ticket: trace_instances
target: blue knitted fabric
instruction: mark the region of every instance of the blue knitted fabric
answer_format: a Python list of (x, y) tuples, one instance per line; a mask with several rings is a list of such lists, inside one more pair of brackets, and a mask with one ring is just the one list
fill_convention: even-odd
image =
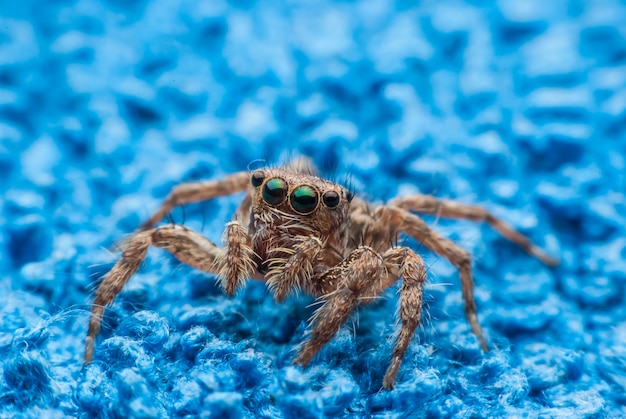
[[(96, 417), (103, 418), (321, 418), (325, 417), (588, 418), (626, 417), (626, 203), (626, 2), (615, 0), (427, 0), (419, 2), (402, 0), (229, 0), (71, 0), (49, 1), (10, 0), (0, 2), (0, 418)], [(473, 257), (479, 318), (493, 350), (484, 354), (466, 322), (457, 270), (410, 239), (401, 242), (419, 251), (429, 267), (423, 321), (405, 356), (394, 391), (381, 390), (397, 327), (398, 286), (388, 290), (378, 302), (360, 309), (304, 370), (290, 362), (306, 331), (316, 301), (302, 294), (277, 305), (261, 282), (251, 282), (233, 298), (226, 298), (213, 278), (186, 266), (156, 248), (106, 312), (93, 363), (83, 368), (84, 341), (94, 288), (119, 257), (111, 248), (156, 210), (174, 184), (201, 179), (218, 179), (237, 171), (286, 161), (296, 155), (309, 155), (326, 176), (349, 185), (359, 195), (378, 203), (416, 192), (483, 206), (560, 259), (562, 265), (550, 269), (481, 223), (425, 217), (437, 231), (466, 248)], [(176, 209), (169, 219), (198, 231), (217, 244), (243, 195), (239, 194)]]

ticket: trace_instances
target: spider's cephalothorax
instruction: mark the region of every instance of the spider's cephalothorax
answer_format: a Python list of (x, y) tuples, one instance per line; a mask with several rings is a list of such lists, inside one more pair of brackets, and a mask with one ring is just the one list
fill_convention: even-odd
[[(303, 287), (310, 293), (318, 294), (323, 290), (316, 290), (316, 284), (310, 281), (304, 281), (304, 276), (311, 277), (311, 273), (320, 273), (337, 264), (343, 259), (349, 237), (351, 193), (341, 186), (314, 176), (277, 169), (268, 169), (254, 171), (251, 176), (252, 198), (249, 224), (247, 234), (252, 238), (252, 249), (257, 262), (257, 270), (268, 277), (268, 284), (278, 301), (282, 301), (292, 288), (288, 283)], [(296, 263), (302, 256), (310, 263)], [(291, 266), (294, 273), (288, 272)]]
[[(459, 269), (466, 316), (483, 349), (488, 347), (477, 319), (473, 293), (471, 262), (468, 253), (449, 240), (440, 236), (424, 223), (414, 212), (486, 222), (508, 239), (549, 265), (558, 263), (522, 235), (480, 207), (440, 200), (428, 195), (416, 195), (398, 198), (386, 205), (374, 206), (352, 196), (344, 187), (316, 176), (307, 160), (300, 160), (291, 167), (262, 169), (251, 172), (239, 172), (219, 181), (182, 184), (174, 189), (156, 213), (125, 243), (121, 258), (104, 278), (96, 293), (86, 341), (85, 360), (91, 362), (94, 351), (94, 341), (99, 331), (104, 307), (111, 302), (139, 267), (151, 245), (165, 249), (181, 261), (205, 272), (216, 273), (220, 284), (228, 296), (233, 294), (249, 278), (265, 281), (277, 301), (283, 301), (291, 292), (299, 290), (320, 299), (321, 304), (310, 320), (310, 331), (294, 362), (305, 366), (336, 333), (357, 306), (373, 301), (385, 290), (401, 278), (399, 318), (401, 326), (395, 342), (391, 362), (383, 381), (384, 388), (392, 388), (401, 362), (421, 317), (423, 285), (426, 279), (426, 270), (420, 256), (413, 249), (395, 244), (398, 233), (406, 234), (447, 259)], [(222, 249), (195, 232), (178, 225), (154, 226), (176, 206), (205, 200), (246, 190), (246, 195), (233, 221), (226, 224)]]

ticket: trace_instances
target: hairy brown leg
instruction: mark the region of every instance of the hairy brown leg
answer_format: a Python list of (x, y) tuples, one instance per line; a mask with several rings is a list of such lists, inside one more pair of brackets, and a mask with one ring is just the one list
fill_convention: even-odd
[(471, 259), (468, 252), (450, 240), (441, 236), (431, 228), (421, 219), (415, 215), (403, 209), (392, 206), (385, 206), (377, 209), (376, 214), (377, 222), (382, 225), (393, 226), (398, 230), (403, 231), (432, 251), (445, 258), (459, 270), (463, 298), (465, 303), (465, 313), (473, 332), (477, 337), (483, 350), (488, 351), (489, 349), (477, 318), (477, 312), (474, 297), (474, 285)]
[(268, 260), (267, 285), (277, 302), (283, 302), (290, 291), (294, 290), (305, 289), (308, 293), (312, 293), (310, 277), (311, 278), (320, 253), (323, 249), (323, 245), (319, 238), (308, 236), (295, 236), (292, 240), (294, 245), (290, 248), (280, 248), (272, 249)]
[(326, 294), (321, 297), (323, 305), (315, 311), (310, 320), (310, 334), (299, 351), (294, 363), (306, 366), (322, 347), (334, 336), (341, 326), (348, 318), (359, 302), (358, 299), (362, 290), (366, 288), (369, 281), (381, 281), (381, 277), (384, 273), (384, 266), (383, 261), (379, 254), (369, 247), (363, 246), (354, 250), (339, 264), (323, 273), (319, 278), (319, 282), (326, 285)]
[(415, 212), (435, 215), (448, 218), (468, 219), (466, 220), (485, 222), (505, 238), (515, 243), (527, 252), (540, 260), (547, 265), (552, 266), (558, 265), (559, 261), (549, 256), (540, 248), (534, 244), (526, 237), (501, 220), (497, 218), (483, 208), (478, 206), (459, 203), (454, 201), (443, 200), (427, 195), (414, 195), (394, 199), (388, 203), (392, 206)]
[(250, 176), (249, 172), (239, 172), (218, 180), (214, 180), (202, 182), (186, 183), (176, 186), (169, 194), (166, 199), (157, 211), (144, 223), (140, 226), (139, 231), (144, 231), (151, 228), (168, 214), (176, 207), (182, 205), (195, 202), (205, 201), (216, 197), (228, 195), (246, 190), (250, 182)]
[(91, 362), (93, 358), (95, 339), (100, 330), (102, 317), (106, 306), (112, 302), (132, 276), (138, 269), (145, 258), (150, 245), (165, 249), (182, 262), (205, 272), (214, 272), (212, 266), (214, 260), (218, 253), (219, 248), (209, 240), (197, 233), (181, 226), (169, 225), (138, 233), (129, 241), (121, 257), (111, 270), (107, 273), (97, 290), (93, 304), (86, 341), (86, 346), (84, 356), (86, 363)]
[(395, 343), (391, 362), (382, 385), (388, 389), (392, 388), (403, 357), (421, 317), (423, 284), (427, 278), (423, 262), (415, 252), (407, 248), (393, 248), (380, 255), (371, 248), (363, 246), (356, 249), (340, 264), (326, 272), (320, 278), (332, 291), (323, 296), (324, 304), (316, 311), (311, 320), (311, 328), (310, 336), (300, 349), (295, 363), (306, 366), (325, 344), (333, 337), (348, 318), (357, 305), (371, 302), (384, 290), (393, 284), (400, 277), (404, 278), (401, 290), (400, 315), (402, 325)]
[[(194, 182), (177, 185), (169, 194), (158, 210), (145, 222), (141, 225), (138, 231), (143, 231), (151, 228), (178, 206), (196, 202), (205, 201), (213, 198), (232, 194), (246, 190), (250, 183), (250, 172), (246, 171), (242, 171), (228, 176), (222, 179), (200, 182)], [(299, 158), (290, 162), (285, 166), (296, 172), (307, 173), (314, 174), (316, 170), (311, 160), (307, 158)], [(248, 195), (237, 212), (238, 216), (249, 214), (250, 200)]]
[(387, 389), (392, 389), (398, 371), (405, 353), (419, 323), (423, 304), (423, 285), (427, 278), (426, 270), (422, 258), (411, 249), (405, 247), (391, 248), (382, 255), (388, 270), (387, 283), (383, 285), (383, 289), (392, 285), (398, 277), (402, 277), (402, 286), (400, 290), (400, 312), (401, 328), (396, 338), (391, 361), (383, 381), (383, 386)]
[(233, 296), (237, 289), (241, 288), (245, 282), (246, 278), (253, 277), (257, 279), (260, 277), (256, 269), (255, 254), (252, 248), (252, 239), (248, 236), (247, 231), (239, 221), (235, 220), (227, 223), (223, 238), (224, 244), (224, 248), (219, 251), (214, 260), (212, 270), (218, 273), (218, 279), (222, 288), (228, 296)]

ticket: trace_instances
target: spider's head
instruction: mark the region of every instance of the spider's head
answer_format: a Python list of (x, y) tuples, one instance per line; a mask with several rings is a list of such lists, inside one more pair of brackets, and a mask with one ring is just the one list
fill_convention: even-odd
[[(273, 168), (257, 170), (251, 174), (251, 184), (254, 189), (252, 209), (255, 219), (267, 225), (274, 226), (283, 226), (294, 230), (293, 234), (302, 234), (307, 231), (323, 236), (338, 234), (346, 228), (350, 215), (350, 203), (353, 197), (352, 193), (342, 186), (309, 174), (298, 173), (284, 169)], [(302, 230), (302, 233), (295, 230)]]

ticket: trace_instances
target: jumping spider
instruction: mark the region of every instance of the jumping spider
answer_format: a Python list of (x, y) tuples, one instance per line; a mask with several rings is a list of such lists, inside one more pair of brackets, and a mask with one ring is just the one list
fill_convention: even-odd
[[(386, 205), (373, 206), (355, 196), (344, 187), (316, 176), (308, 161), (301, 160), (291, 166), (235, 173), (222, 180), (182, 184), (174, 188), (157, 212), (125, 243), (121, 258), (105, 276), (95, 295), (86, 341), (85, 362), (92, 362), (95, 339), (100, 329), (105, 306), (112, 302), (144, 260), (150, 246), (162, 247), (182, 262), (205, 272), (216, 274), (220, 285), (228, 296), (233, 296), (248, 278), (265, 281), (276, 301), (282, 302), (290, 292), (301, 290), (323, 302), (310, 319), (310, 330), (294, 361), (305, 367), (317, 353), (336, 333), (357, 306), (372, 302), (384, 291), (402, 277), (399, 314), (401, 325), (383, 383), (386, 389), (392, 389), (401, 362), (420, 319), (426, 270), (422, 258), (411, 248), (395, 245), (398, 234), (403, 232), (452, 263), (459, 271), (467, 319), (483, 350), (487, 351), (488, 347), (477, 318), (473, 292), (472, 268), (469, 254), (453, 242), (437, 234), (412, 212), (487, 222), (502, 235), (548, 265), (557, 263), (525, 237), (480, 207), (442, 200), (426, 195), (414, 195), (394, 199)], [(247, 191), (233, 221), (226, 223), (223, 249), (199, 234), (179, 225), (154, 226), (177, 206), (235, 193)]]

